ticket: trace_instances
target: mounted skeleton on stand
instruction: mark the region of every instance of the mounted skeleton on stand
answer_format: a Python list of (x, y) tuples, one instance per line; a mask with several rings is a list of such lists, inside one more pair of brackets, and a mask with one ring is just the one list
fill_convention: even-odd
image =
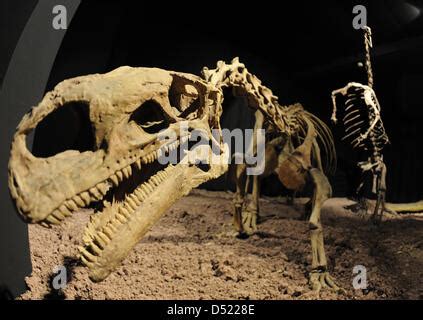
[[(336, 99), (338, 95), (342, 95), (346, 99), (345, 106), (345, 114), (342, 120), (345, 131), (345, 135), (341, 140), (349, 140), (354, 149), (361, 149), (367, 156), (367, 161), (359, 162), (358, 165), (363, 173), (371, 172), (373, 180), (372, 191), (377, 197), (376, 203), (372, 218), (376, 221), (380, 221), (385, 210), (386, 178), (386, 166), (383, 160), (382, 150), (385, 145), (389, 143), (389, 139), (385, 131), (381, 116), (381, 108), (373, 88), (373, 76), (371, 62), (370, 50), (372, 47), (371, 28), (365, 26), (364, 33), (366, 56), (366, 66), (368, 85), (354, 82), (348, 83), (345, 87), (332, 92), (333, 111), (331, 120), (337, 123), (337, 110)], [(359, 194), (365, 181), (362, 181), (357, 190), (357, 194)]]

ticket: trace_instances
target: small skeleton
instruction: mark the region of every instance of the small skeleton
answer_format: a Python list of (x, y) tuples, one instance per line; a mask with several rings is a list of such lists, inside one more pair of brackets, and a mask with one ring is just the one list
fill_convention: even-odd
[[(385, 209), (386, 177), (386, 166), (383, 161), (382, 151), (384, 146), (389, 143), (389, 139), (386, 133), (381, 117), (381, 108), (376, 95), (373, 89), (373, 76), (371, 64), (370, 51), (372, 46), (371, 31), (370, 27), (365, 27), (364, 32), (366, 55), (366, 68), (368, 80), (367, 85), (355, 82), (348, 83), (345, 87), (332, 92), (333, 111), (331, 120), (336, 123), (337, 121), (337, 112), (336, 99), (339, 94), (345, 97), (345, 114), (342, 120), (345, 131), (345, 135), (342, 139), (350, 142), (352, 147), (364, 150), (368, 155), (368, 160), (360, 162), (357, 164), (363, 172), (372, 172), (373, 180), (372, 192), (377, 195), (377, 200), (373, 215), (373, 219), (380, 219)], [(363, 181), (358, 188), (357, 194), (362, 187), (364, 183)]]

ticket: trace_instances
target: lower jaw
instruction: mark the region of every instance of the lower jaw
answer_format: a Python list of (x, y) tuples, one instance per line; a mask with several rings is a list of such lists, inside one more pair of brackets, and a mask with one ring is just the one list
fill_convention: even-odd
[(177, 165), (170, 170), (167, 178), (160, 184), (160, 188), (153, 190), (148, 196), (132, 214), (130, 219), (126, 223), (121, 225), (108, 244), (102, 249), (100, 254), (88, 265), (89, 271), (89, 276), (92, 281), (97, 282), (104, 280), (113, 270), (117, 268), (126, 257), (130, 251), (141, 239), (155, 222), (157, 222), (160, 218), (172, 205), (176, 201), (188, 193), (192, 189), (185, 184), (186, 178), (185, 172), (187, 169), (185, 165)]

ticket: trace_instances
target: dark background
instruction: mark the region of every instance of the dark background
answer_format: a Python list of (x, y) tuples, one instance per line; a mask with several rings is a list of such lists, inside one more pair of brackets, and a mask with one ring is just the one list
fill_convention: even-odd
[[(390, 1), (297, 1), (241, 3), (199, 2), (192, 4), (180, 2), (176, 5), (136, 3), (86, 1), (82, 3), (67, 33), (50, 77), (48, 89), (52, 89), (60, 80), (78, 75), (99, 72), (106, 72), (122, 65), (154, 67), (199, 74), (203, 66), (214, 67), (218, 60), (230, 61), (235, 55), (273, 91), (284, 105), (298, 101), (329, 124), (331, 108), (330, 92), (334, 89), (342, 87), (349, 81), (366, 82), (364, 70), (357, 67), (357, 62), (363, 59), (363, 33), (352, 28), (352, 9), (355, 4), (365, 4), (368, 10), (368, 24), (373, 28), (375, 88), (383, 110), (383, 119), (392, 143), (385, 150), (385, 158), (388, 168), (388, 200), (394, 202), (408, 202), (423, 198), (422, 167), (419, 149), (422, 145), (419, 129), (422, 125), (423, 111), (421, 100), (423, 85), (423, 17), (418, 10), (423, 10), (422, 1)], [(339, 162), (338, 172), (331, 180), (336, 196), (351, 195), (359, 175), (355, 167), (357, 155), (339, 141), (342, 133), (331, 124), (336, 139)], [(226, 112), (222, 124), (227, 127), (248, 127), (251, 115), (235, 107), (231, 112)], [(263, 190), (265, 194), (275, 195), (281, 193), (281, 187), (275, 177), (264, 182)], [(208, 188), (219, 189), (225, 186), (221, 179), (218, 183), (208, 184)]]
[[(50, 90), (61, 80), (78, 75), (109, 71), (121, 65), (155, 67), (199, 74), (203, 66), (214, 67), (218, 60), (230, 61), (235, 55), (275, 93), (284, 105), (298, 101), (329, 124), (335, 135), (339, 160), (337, 173), (331, 180), (336, 196), (350, 195), (358, 176), (355, 168), (356, 154), (340, 142), (341, 132), (329, 122), (331, 110), (330, 92), (352, 81), (366, 82), (364, 70), (356, 66), (363, 58), (363, 33), (352, 28), (352, 9), (355, 4), (365, 4), (368, 10), (368, 24), (373, 28), (373, 65), (375, 76), (375, 89), (383, 110), (383, 119), (392, 144), (385, 149), (385, 158), (388, 168), (388, 202), (408, 202), (423, 198), (420, 128), (423, 115), (421, 100), (423, 85), (423, 26), (423, 1), (298, 1), (241, 3), (201, 2), (194, 3), (180, 2), (175, 4), (115, 1), (91, 1), (82, 2), (68, 30), (54, 65), (46, 90)], [(2, 21), (2, 53), (0, 71), (5, 69), (10, 44), (17, 39), (22, 24), (36, 1), (17, 2), (2, 5), (4, 10), (13, 11), (13, 17)], [(238, 103), (227, 112), (221, 122), (227, 127), (250, 127), (251, 115)], [(282, 191), (276, 179), (267, 179), (263, 189), (265, 194), (276, 195)], [(47, 130), (35, 134), (35, 147), (42, 145), (51, 132)], [(214, 189), (224, 188), (223, 181), (207, 185)]]

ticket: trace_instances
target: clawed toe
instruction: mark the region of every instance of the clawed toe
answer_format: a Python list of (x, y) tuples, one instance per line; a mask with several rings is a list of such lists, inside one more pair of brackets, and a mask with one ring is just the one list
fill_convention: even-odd
[(313, 291), (319, 293), (323, 287), (334, 291), (339, 294), (344, 293), (345, 293), (345, 290), (337, 285), (330, 274), (326, 271), (322, 272), (318, 271), (313, 271), (310, 275), (309, 283)]
[(255, 233), (257, 230), (257, 217), (255, 213), (248, 211), (244, 212), (243, 213), (243, 220), (242, 222), (244, 231), (247, 235), (251, 235)]

